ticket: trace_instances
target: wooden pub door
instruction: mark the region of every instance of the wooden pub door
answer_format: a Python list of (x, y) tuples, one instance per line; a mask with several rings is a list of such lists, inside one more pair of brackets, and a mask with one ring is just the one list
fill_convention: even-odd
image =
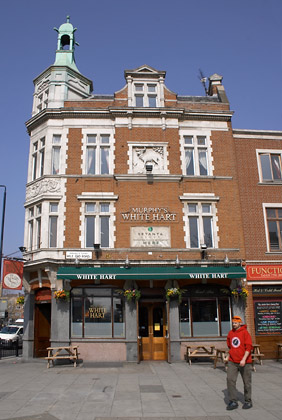
[(141, 360), (167, 360), (167, 350), (166, 327), (166, 308), (164, 302), (140, 302), (139, 307), (139, 335), (141, 338)]
[(34, 357), (43, 357), (47, 356), (47, 349), (50, 345), (51, 321), (51, 292), (47, 289), (43, 289), (37, 292), (35, 299), (34, 318)]

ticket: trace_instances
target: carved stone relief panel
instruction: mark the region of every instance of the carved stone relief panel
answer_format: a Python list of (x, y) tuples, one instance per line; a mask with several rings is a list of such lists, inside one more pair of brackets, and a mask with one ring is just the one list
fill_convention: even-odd
[(27, 187), (26, 192), (26, 201), (32, 200), (33, 199), (38, 196), (40, 196), (46, 194), (59, 194), (61, 191), (61, 184), (59, 180), (55, 179), (44, 179), (38, 181)]
[(132, 146), (132, 173), (137, 174), (139, 173), (142, 174), (146, 173), (146, 165), (152, 165), (152, 173), (166, 173), (166, 158), (165, 153), (166, 153), (164, 145), (140, 145), (138, 146)]

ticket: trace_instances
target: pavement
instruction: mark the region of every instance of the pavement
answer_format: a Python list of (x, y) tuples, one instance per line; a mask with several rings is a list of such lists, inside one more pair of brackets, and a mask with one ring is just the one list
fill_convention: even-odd
[(238, 410), (226, 411), (227, 402), (226, 373), (222, 365), (213, 370), (213, 362), (194, 361), (191, 366), (185, 362), (169, 364), (165, 362), (117, 363), (108, 364), (104, 363), (80, 364), (75, 369), (72, 364), (55, 366), (48, 369), (45, 360), (34, 360), (30, 362), (23, 362), (20, 357), (0, 361), (0, 419), (21, 420), (109, 420), (117, 419), (136, 420), (142, 419), (151, 420), (165, 419), (170, 420), (282, 420), (282, 361), (264, 361), (262, 366), (258, 365), (253, 373), (253, 409), (242, 410), (243, 396), (243, 385), (240, 375), (237, 383), (239, 402)]

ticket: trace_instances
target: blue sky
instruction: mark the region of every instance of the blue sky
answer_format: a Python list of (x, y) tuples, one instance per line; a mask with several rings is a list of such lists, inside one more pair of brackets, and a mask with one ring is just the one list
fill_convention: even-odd
[[(233, 128), (272, 130), (282, 130), (282, 0), (276, 0), (155, 0), (79, 0), (11, 0), (7, 3), (2, 0), (0, 36), (1, 42), (1, 97), (0, 183), (7, 186), (7, 197), (3, 254), (17, 256), (18, 247), (23, 245), (24, 213), (25, 190), (29, 144), (25, 123), (31, 116), (33, 92), (33, 79), (54, 62), (58, 34), (53, 29), (65, 22), (68, 14), (72, 24), (77, 27), (76, 38), (80, 45), (76, 50), (76, 62), (80, 73), (94, 81), (94, 93), (112, 93), (124, 87), (124, 70), (136, 68), (145, 63), (157, 69), (167, 71), (166, 86), (176, 93), (186, 95), (204, 95), (203, 88), (198, 78), (200, 68), (207, 77), (215, 73), (221, 74), (231, 108), (235, 113), (233, 119)], [(2, 219), (3, 187), (0, 191), (0, 214)]]

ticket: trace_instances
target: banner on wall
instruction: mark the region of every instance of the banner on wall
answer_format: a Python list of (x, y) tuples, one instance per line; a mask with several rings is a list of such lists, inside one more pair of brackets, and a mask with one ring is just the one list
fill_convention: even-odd
[(2, 287), (3, 289), (20, 290), (22, 289), (23, 273), (23, 262), (14, 260), (4, 259), (3, 264), (3, 274)]

